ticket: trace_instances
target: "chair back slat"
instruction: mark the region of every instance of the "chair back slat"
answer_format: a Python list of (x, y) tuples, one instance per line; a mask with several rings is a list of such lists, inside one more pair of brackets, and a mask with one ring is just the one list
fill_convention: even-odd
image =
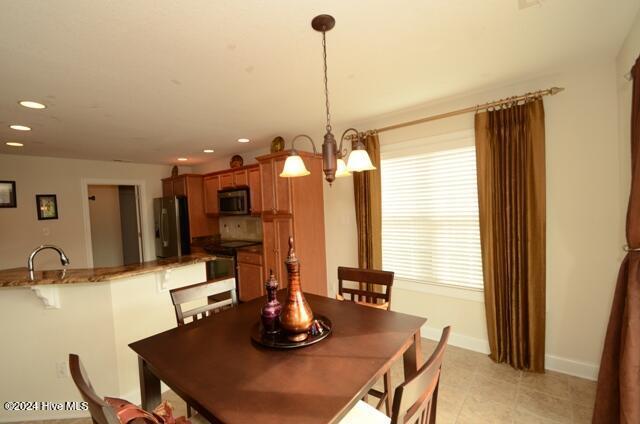
[[(349, 300), (356, 302), (363, 302), (373, 304), (378, 304), (380, 299), (385, 304), (388, 310), (390, 308), (391, 298), (391, 293), (394, 277), (394, 272), (358, 268), (338, 267), (338, 291), (339, 295), (344, 297), (344, 294), (350, 294)], [(350, 281), (359, 283), (359, 289), (344, 287), (343, 281)]]
[(77, 354), (69, 354), (69, 367), (71, 376), (76, 386), (80, 392), (82, 399), (87, 403), (92, 418), (95, 423), (102, 424), (119, 424), (119, 420), (115, 412), (112, 407), (96, 394), (89, 380), (85, 370)]
[(443, 330), (441, 338), (433, 353), (429, 359), (420, 369), (416, 375), (399, 386), (396, 389), (393, 401), (392, 416), (391, 424), (403, 424), (409, 422), (418, 422), (421, 424), (430, 424), (435, 422), (437, 399), (442, 362), (444, 357), (444, 353), (448, 340), (451, 327), (447, 327)]
[[(230, 278), (224, 280), (210, 281), (186, 287), (171, 290), (170, 292), (176, 315), (177, 325), (185, 325), (190, 317), (192, 322), (207, 317), (214, 313), (218, 312), (223, 308), (230, 307), (237, 304), (236, 285), (235, 278)], [(187, 310), (183, 310), (183, 305), (187, 303), (203, 299), (207, 299), (208, 304)], [(216, 296), (225, 293), (230, 293), (230, 298), (217, 301)]]

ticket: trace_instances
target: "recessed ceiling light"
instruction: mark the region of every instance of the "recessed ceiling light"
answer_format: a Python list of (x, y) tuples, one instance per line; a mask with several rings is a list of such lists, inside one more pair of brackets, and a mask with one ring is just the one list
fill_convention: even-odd
[(237, 141), (241, 143), (246, 143), (250, 142), (250, 139), (246, 138), (239, 138)]
[(214, 153), (214, 150), (212, 149), (204, 149), (203, 152), (206, 153)]
[(14, 124), (15, 125), (10, 125), (10, 128), (15, 130), (22, 131), (30, 131), (31, 129), (30, 127), (22, 125), (18, 125)]
[(32, 101), (22, 100), (24, 101), (20, 101), (19, 104), (25, 107), (33, 109), (45, 109), (46, 107), (45, 105), (34, 101)]
[(181, 157), (176, 160), (180, 161), (186, 161), (189, 159), (187, 158)]
[(24, 146), (23, 143), (17, 142), (6, 142), (5, 144), (12, 147), (22, 147)]

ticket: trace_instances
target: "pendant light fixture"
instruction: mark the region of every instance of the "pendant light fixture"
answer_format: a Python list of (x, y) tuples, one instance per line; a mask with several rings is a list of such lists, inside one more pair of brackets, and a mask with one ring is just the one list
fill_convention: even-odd
[[(352, 128), (347, 129), (342, 135), (339, 149), (332, 131), (328, 90), (327, 56), (326, 47), (326, 32), (331, 30), (335, 25), (335, 20), (332, 16), (324, 14), (315, 17), (311, 23), (313, 29), (322, 33), (322, 37), (324, 72), (324, 84), (326, 115), (326, 131), (322, 145), (323, 167), (325, 178), (330, 184), (338, 177), (348, 176), (353, 172), (359, 172), (376, 169), (371, 160), (362, 141), (362, 134)], [(314, 141), (307, 135), (297, 135), (292, 141), (291, 155), (286, 160), (281, 177), (297, 177), (311, 174), (306, 168), (302, 159), (297, 153), (294, 144), (297, 139), (302, 138), (308, 139), (312, 144), (314, 153), (317, 153)], [(355, 133), (356, 141), (346, 163), (343, 158), (346, 154), (346, 150), (342, 146), (345, 138), (352, 139), (346, 136), (351, 132)]]

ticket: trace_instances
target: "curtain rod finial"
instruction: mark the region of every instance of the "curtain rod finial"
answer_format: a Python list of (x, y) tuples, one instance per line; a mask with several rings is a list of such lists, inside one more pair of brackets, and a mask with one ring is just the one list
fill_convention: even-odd
[(565, 90), (565, 88), (561, 87), (551, 87), (549, 91), (550, 95), (554, 95), (559, 93)]

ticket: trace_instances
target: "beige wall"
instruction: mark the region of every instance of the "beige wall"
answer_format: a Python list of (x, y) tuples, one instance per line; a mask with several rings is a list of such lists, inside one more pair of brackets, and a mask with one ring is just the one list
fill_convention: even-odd
[[(144, 184), (144, 195), (141, 200), (142, 212), (147, 212), (142, 217), (145, 242), (144, 248), (146, 260), (155, 259), (153, 239), (153, 217), (152, 198), (161, 196), (161, 179), (170, 175), (171, 166), (67, 159), (12, 155), (0, 155), (0, 180), (16, 180), (17, 208), (0, 209), (0, 269), (26, 266), (27, 255), (38, 245), (47, 243), (59, 245), (64, 249), (71, 261), (71, 268), (85, 267), (88, 263), (86, 243), (84, 231), (83, 198), (81, 187), (83, 180), (105, 184), (109, 181), (120, 181), (112, 184), (122, 184), (126, 181), (136, 181)], [(53, 193), (57, 195), (59, 214), (59, 220), (37, 221), (35, 205), (35, 195), (40, 193)], [(49, 251), (40, 253), (36, 261), (36, 268), (60, 268), (60, 263), (55, 254)]]
[(622, 207), (626, 210), (628, 197), (627, 196), (630, 186), (630, 150), (630, 120), (631, 112), (632, 82), (626, 79), (625, 75), (629, 73), (631, 68), (640, 54), (640, 12), (636, 17), (635, 21), (616, 58), (616, 77), (618, 97), (619, 127), (619, 134), (621, 158), (621, 163), (626, 166), (620, 166), (620, 181), (622, 189), (622, 199), (623, 203)]
[(93, 267), (100, 267), (119, 266), (123, 264), (123, 253), (119, 198), (118, 186), (112, 185), (90, 185), (88, 188), (88, 195), (96, 200), (89, 200), (89, 206), (91, 226), (91, 241), (93, 257)]

